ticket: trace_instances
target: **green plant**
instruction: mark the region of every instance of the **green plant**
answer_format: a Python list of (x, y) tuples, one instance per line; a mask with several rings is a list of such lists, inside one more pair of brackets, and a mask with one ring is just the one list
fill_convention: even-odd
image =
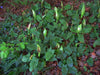
[[(0, 25), (2, 25), (0, 29), (1, 30), (0, 35), (0, 57), (2, 60), (0, 67), (3, 71), (3, 74), (14, 75), (12, 74), (17, 75), (24, 71), (24, 75), (27, 69), (28, 70), (34, 74), (36, 75), (38, 71), (44, 72), (47, 69), (46, 64), (47, 62), (56, 61), (57, 61), (58, 65), (61, 69), (63, 75), (72, 74), (72, 75), (76, 75), (81, 74), (77, 69), (78, 68), (74, 67), (78, 65), (77, 61), (77, 57), (80, 57), (86, 54), (87, 56), (88, 54), (88, 53), (93, 51), (93, 49), (87, 44), (86, 44), (84, 36), (86, 34), (95, 35), (95, 36), (91, 38), (97, 38), (93, 45), (95, 47), (98, 45), (100, 45), (98, 41), (99, 39), (99, 31), (98, 27), (92, 27), (92, 25), (91, 24), (98, 21), (97, 19), (97, 15), (100, 13), (94, 13), (97, 11), (99, 6), (97, 4), (93, 4), (97, 9), (93, 10), (94, 6), (93, 8), (90, 3), (91, 10), (90, 14), (85, 12), (85, 5), (84, 3), (80, 5), (80, 8), (76, 10), (73, 10), (73, 6), (72, 8), (69, 4), (65, 6), (61, 3), (62, 5), (62, 9), (60, 8), (55, 7), (54, 9), (51, 9), (51, 6), (43, 0), (41, 2), (41, 4), (38, 3), (31, 7), (31, 11), (30, 13), (26, 13), (26, 15), (20, 16), (13, 14), (9, 15), (7, 19), (3, 22), (0, 23)], [(91, 58), (87, 60), (87, 63), (91, 66), (93, 65), (93, 61)], [(88, 23), (87, 21), (88, 19), (84, 17), (88, 16), (90, 18), (89, 21)], [(64, 15), (63, 16), (62, 12), (65, 11), (67, 10), (66, 14)], [(92, 19), (90, 15), (93, 14)], [(22, 4), (28, 4), (22, 2)], [(84, 68), (86, 70), (87, 70), (85, 66)]]

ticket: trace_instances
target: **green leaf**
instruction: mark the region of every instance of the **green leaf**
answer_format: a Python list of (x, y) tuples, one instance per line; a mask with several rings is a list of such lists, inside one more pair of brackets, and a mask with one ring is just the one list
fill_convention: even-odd
[(66, 20), (62, 19), (60, 19), (60, 23), (64, 25), (66, 25)]
[(65, 54), (66, 52), (68, 56), (70, 56), (72, 52), (72, 48), (71, 50), (70, 46), (68, 46), (64, 48), (65, 52)]
[(36, 18), (39, 23), (42, 19), (41, 16), (37, 15)]
[(93, 43), (93, 47), (100, 46), (100, 38), (98, 39)]
[(96, 20), (95, 16), (93, 16), (89, 18), (89, 23), (94, 23)]
[(24, 55), (22, 58), (23, 63), (24, 62), (28, 62), (30, 59), (30, 54), (26, 54), (28, 55)]
[(73, 67), (73, 61), (71, 57), (68, 57), (67, 59), (67, 63), (68, 67)]
[(85, 25), (87, 26), (83, 27), (82, 33), (87, 33), (91, 32), (92, 26), (90, 25)]
[(78, 34), (78, 40), (82, 43), (84, 43), (84, 35), (82, 34)]
[(64, 10), (67, 10), (71, 8), (70, 4), (66, 4), (68, 5), (64, 6)]
[(33, 57), (29, 65), (30, 65), (29, 69), (31, 73), (35, 68), (36, 70), (38, 63), (39, 59), (35, 57)]
[(62, 70), (62, 75), (67, 75), (68, 71), (67, 65), (64, 65), (63, 63), (62, 67), (61, 72)]
[(51, 7), (49, 3), (45, 2), (44, 3), (44, 7), (48, 9), (51, 9)]
[(84, 2), (82, 7), (81, 14), (81, 19), (84, 15), (85, 11), (85, 4)]
[(66, 22), (62, 27), (62, 31), (63, 31), (67, 30), (68, 26), (67, 27)]
[(87, 61), (87, 63), (91, 66), (93, 66), (93, 58), (89, 58)]
[(27, 47), (27, 49), (31, 51), (32, 50), (38, 49), (37, 48), (36, 44), (29, 44), (25, 46)]
[(49, 61), (50, 59), (54, 54), (54, 50), (52, 50), (51, 48), (49, 49), (48, 50), (45, 54), (46, 61)]
[(70, 44), (71, 43), (75, 40), (75, 35), (72, 35), (69, 40), (70, 40)]
[(68, 16), (72, 16), (73, 14), (72, 10), (68, 10), (66, 13)]
[(72, 36), (72, 32), (68, 32), (66, 39), (66, 40), (70, 38)]
[(72, 17), (73, 21), (72, 19), (72, 24), (79, 25), (79, 24), (81, 20), (79, 18), (79, 14), (74, 14)]
[(0, 54), (1, 59), (6, 58), (7, 58), (9, 52), (7, 51), (1, 51)]
[(70, 69), (69, 67), (69, 72), (74, 75), (76, 75), (78, 71), (77, 70), (75, 67), (71, 67)]
[(21, 42), (19, 46), (23, 49), (25, 49), (25, 45), (24, 42)]

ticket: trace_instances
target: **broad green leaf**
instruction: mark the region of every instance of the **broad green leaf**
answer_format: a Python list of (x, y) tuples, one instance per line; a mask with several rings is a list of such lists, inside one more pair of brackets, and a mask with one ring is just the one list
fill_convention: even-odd
[(70, 56), (72, 52), (72, 48), (71, 50), (70, 46), (64, 48), (65, 52), (65, 54), (66, 52), (68, 56)]
[(27, 47), (27, 49), (31, 51), (32, 50), (38, 49), (37, 48), (36, 44), (29, 44), (25, 46)]
[(28, 62), (30, 59), (30, 54), (26, 54), (28, 55), (24, 55), (22, 58), (23, 63), (24, 62)]
[(89, 18), (89, 23), (94, 23), (96, 20), (95, 16), (93, 16)]
[(88, 60), (87, 58), (87, 63), (91, 66), (93, 66), (93, 58), (89, 58)]
[(89, 33), (91, 31), (92, 27), (91, 25), (86, 25), (84, 28), (83, 26), (82, 33)]
[(7, 51), (1, 51), (0, 54), (0, 58), (3, 59), (3, 58), (7, 58), (9, 52)]
[(45, 67), (46, 63), (46, 61), (42, 61), (44, 62), (40, 62), (38, 63), (39, 71), (43, 69)]
[(45, 53), (45, 57), (46, 61), (49, 61), (50, 59), (50, 57), (51, 59), (54, 54), (54, 50), (50, 48), (51, 49), (47, 49), (49, 50)]
[(70, 69), (69, 67), (69, 71), (72, 75), (76, 75), (78, 71), (77, 70), (75, 67), (71, 67)]
[(87, 71), (87, 67), (85, 66), (82, 68), (86, 71)]
[(68, 26), (67, 27), (66, 22), (62, 27), (62, 31), (63, 31), (67, 30)]
[(73, 14), (72, 10), (68, 10), (66, 13), (68, 16), (72, 16)]
[(78, 34), (78, 40), (82, 43), (84, 43), (84, 35), (82, 34)]
[(42, 19), (41, 16), (37, 15), (36, 18), (39, 23)]
[(100, 38), (98, 39), (93, 43), (93, 47), (100, 46)]
[(63, 64), (61, 69), (62, 73), (62, 75), (67, 75), (68, 71), (67, 65), (65, 65)]
[(37, 68), (38, 63), (39, 59), (35, 57), (33, 57), (29, 65), (30, 66), (29, 69), (30, 73), (31, 72)]
[(21, 42), (19, 46), (23, 49), (25, 49), (25, 45), (24, 42)]
[(62, 19), (60, 19), (60, 23), (64, 25), (66, 25), (66, 20)]
[(81, 21), (79, 17), (79, 14), (74, 14), (72, 17), (73, 21), (72, 19), (72, 24), (79, 25), (80, 21)]
[(71, 43), (75, 40), (75, 35), (72, 35), (69, 40), (70, 40), (70, 44)]
[(67, 59), (67, 63), (68, 67), (73, 67), (73, 61), (71, 57), (68, 57)]
[(81, 19), (84, 15), (85, 11), (85, 4), (84, 2), (82, 7), (81, 14)]
[(1, 45), (0, 48), (1, 51), (3, 51), (7, 50), (7, 47), (3, 45)]
[(44, 5), (45, 8), (50, 9), (51, 9), (51, 7), (49, 3), (45, 2)]
[(66, 39), (66, 40), (70, 38), (72, 36), (72, 32), (68, 32)]
[(68, 5), (64, 6), (64, 10), (67, 10), (71, 8), (70, 4), (66, 4)]

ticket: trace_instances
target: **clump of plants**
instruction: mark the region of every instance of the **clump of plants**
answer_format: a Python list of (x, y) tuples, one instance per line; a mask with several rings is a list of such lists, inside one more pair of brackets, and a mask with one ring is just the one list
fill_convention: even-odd
[[(99, 8), (100, 10), (100, 5), (96, 3), (95, 4), (91, 3), (89, 3), (86, 5), (83, 3), (80, 5), (79, 9), (75, 10), (74, 10), (72, 6), (68, 4), (64, 6), (63, 7), (63, 3), (61, 8), (54, 7), (52, 10), (50, 4), (47, 3), (42, 0), (41, 2), (34, 5), (32, 5), (32, 6), (29, 13), (26, 13), (24, 10), (24, 14), (23, 12), (21, 17), (21, 15), (9, 14), (6, 20), (5, 21), (0, 23), (0, 55), (1, 61), (0, 68), (0, 72), (2, 72), (2, 74), (13, 75), (17, 75), (21, 73), (22, 72), (26, 73), (26, 70), (28, 70), (33, 73), (31, 74), (33, 75), (37, 75), (38, 71), (44, 72), (44, 69), (46, 69), (46, 63), (49, 62), (53, 61), (57, 61), (58, 66), (61, 68), (62, 74), (63, 75), (69, 75), (67, 74), (77, 75), (81, 74), (75, 66), (78, 66), (77, 59), (77, 58), (82, 56), (84, 55), (88, 55), (88, 53), (93, 51), (92, 47), (86, 43), (84, 36), (85, 34), (89, 34), (93, 39), (96, 38), (96, 40), (93, 45), (93, 47), (97, 47), (95, 46), (100, 45), (100, 39), (99, 35), (100, 31), (99, 32), (98, 24), (94, 27), (91, 25), (95, 22), (100, 22), (100, 13)], [(87, 6), (90, 7), (90, 12), (86, 12), (85, 9), (86, 6)], [(66, 14), (64, 15), (63, 16), (63, 11)], [(90, 64), (92, 60), (88, 61)], [(89, 19), (86, 18), (88, 17)]]

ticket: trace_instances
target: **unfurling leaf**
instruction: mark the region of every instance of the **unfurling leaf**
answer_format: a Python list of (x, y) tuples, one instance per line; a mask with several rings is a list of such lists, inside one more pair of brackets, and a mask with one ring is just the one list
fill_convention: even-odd
[(42, 0), (41, 3), (41, 7), (43, 7), (44, 0)]
[(61, 0), (61, 9), (63, 12), (63, 2)]
[(58, 10), (56, 6), (54, 9), (55, 11), (56, 17), (55, 15), (56, 19), (56, 22), (58, 22), (59, 18)]
[(86, 20), (84, 18), (83, 20), (83, 26), (87, 25), (86, 24)]
[(63, 51), (63, 46), (61, 46), (60, 49), (60, 51)]
[(56, 44), (57, 48), (60, 48), (60, 44), (58, 43)]
[(83, 3), (81, 13), (81, 19), (84, 15), (85, 11), (85, 3)]
[(28, 27), (28, 31), (30, 29), (31, 25), (31, 23), (29, 23)]
[(98, 18), (100, 18), (100, 7), (98, 10)]
[(37, 46), (38, 56), (40, 57), (41, 48), (40, 45), (37, 44)]
[(36, 14), (34, 10), (32, 10), (33, 16), (35, 20), (36, 18)]

